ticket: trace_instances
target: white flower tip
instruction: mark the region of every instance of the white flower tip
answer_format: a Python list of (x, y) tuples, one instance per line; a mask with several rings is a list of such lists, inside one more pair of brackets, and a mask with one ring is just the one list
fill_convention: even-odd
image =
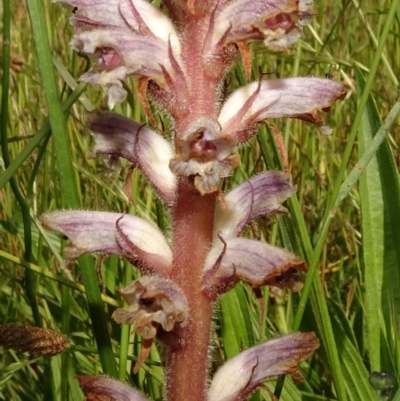
[(332, 134), (333, 130), (331, 127), (327, 126), (323, 126), (325, 125), (319, 127), (319, 129), (320, 133), (324, 135), (328, 136)]
[(148, 401), (150, 400), (136, 390), (126, 385), (119, 381), (103, 376), (77, 376), (77, 379), (82, 390), (87, 400), (98, 400), (121, 401)]

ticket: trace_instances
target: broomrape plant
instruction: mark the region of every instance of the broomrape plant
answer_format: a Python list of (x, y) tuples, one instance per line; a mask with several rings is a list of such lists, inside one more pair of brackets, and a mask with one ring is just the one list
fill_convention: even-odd
[[(303, 27), (314, 15), (310, 0), (164, 0), (161, 10), (145, 0), (63, 0), (75, 8), (71, 20), (75, 33), (72, 44), (75, 49), (89, 55), (96, 65), (80, 79), (87, 83), (100, 86), (106, 91), (110, 108), (124, 101), (127, 95), (123, 82), (130, 76), (138, 79), (139, 95), (151, 123), (155, 125), (148, 98), (168, 114), (173, 125), (174, 144), (153, 129), (111, 112), (96, 112), (90, 117), (89, 127), (95, 138), (95, 154), (125, 159), (141, 169), (156, 192), (171, 210), (172, 220), (171, 238), (166, 238), (153, 223), (128, 214), (82, 211), (57, 211), (41, 215), (44, 225), (67, 236), (70, 242), (66, 250), (66, 259), (71, 262), (83, 253), (117, 254), (140, 266), (143, 276), (119, 292), (129, 306), (115, 310), (113, 317), (117, 323), (131, 324), (143, 340), (142, 353), (135, 367), (137, 372), (149, 352), (153, 340), (158, 339), (163, 345), (167, 400), (186, 400), (230, 401), (246, 399), (266, 378), (296, 372), (297, 364), (310, 356), (320, 344), (314, 333), (291, 333), (242, 352), (220, 368), (208, 384), (209, 353), (213, 303), (241, 280), (256, 288), (266, 285), (299, 289), (306, 264), (288, 251), (263, 242), (239, 237), (245, 226), (255, 217), (286, 212), (281, 204), (295, 192), (289, 173), (277, 171), (267, 171), (243, 183), (229, 193), (221, 193), (221, 181), (232, 173), (241, 161), (234, 150), (255, 135), (258, 125), (268, 118), (298, 118), (314, 123), (326, 131), (319, 111), (345, 95), (342, 85), (328, 79), (312, 78), (261, 79), (236, 90), (227, 99), (222, 88), (226, 73), (240, 53), (248, 79), (251, 71), (251, 54), (248, 43), (261, 39), (270, 50), (286, 50), (300, 38)], [(80, 376), (79, 381), (88, 399), (143, 400), (148, 399), (135, 390), (113, 379), (100, 376)]]

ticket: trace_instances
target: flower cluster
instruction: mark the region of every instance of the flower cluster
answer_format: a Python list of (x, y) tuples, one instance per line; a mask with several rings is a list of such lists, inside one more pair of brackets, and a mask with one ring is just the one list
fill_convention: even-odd
[[(202, 200), (210, 204), (211, 213), (204, 211), (204, 233), (197, 241), (201, 249), (207, 249), (200, 263), (182, 270), (181, 254), (192, 252), (182, 241), (169, 241), (154, 224), (137, 217), (124, 214), (89, 211), (62, 211), (45, 213), (41, 218), (44, 225), (67, 236), (70, 242), (66, 250), (66, 259), (72, 261), (84, 253), (118, 254), (137, 264), (145, 275), (119, 292), (129, 305), (114, 312), (113, 317), (119, 323), (133, 324), (137, 332), (147, 341), (159, 337), (174, 354), (176, 349), (188, 347), (197, 329), (194, 308), (200, 303), (210, 304), (241, 280), (255, 287), (269, 285), (299, 289), (300, 273), (307, 270), (305, 263), (289, 252), (262, 242), (238, 237), (245, 226), (257, 216), (286, 212), (281, 204), (295, 192), (290, 175), (284, 172), (271, 171), (260, 174), (225, 194), (220, 193), (220, 180), (230, 175), (239, 163), (239, 156), (231, 153), (255, 135), (258, 126), (267, 118), (289, 117), (302, 119), (324, 127), (319, 110), (326, 109), (345, 93), (341, 85), (331, 80), (315, 78), (261, 79), (238, 89), (224, 101), (220, 85), (239, 52), (248, 73), (250, 69), (249, 41), (262, 40), (271, 50), (285, 50), (301, 37), (301, 28), (314, 14), (309, 0), (163, 0), (164, 8), (158, 9), (146, 0), (61, 0), (75, 7), (71, 22), (76, 31), (71, 46), (93, 58), (95, 67), (80, 78), (84, 82), (100, 86), (106, 91), (110, 109), (127, 97), (124, 82), (129, 76), (139, 78), (139, 95), (151, 123), (155, 121), (149, 106), (149, 98), (171, 116), (174, 132), (173, 145), (155, 130), (111, 112), (95, 112), (87, 124), (95, 138), (95, 154), (124, 158), (142, 170), (153, 188), (173, 213), (173, 238), (180, 237), (176, 233), (182, 227), (189, 231), (192, 212), (203, 213), (197, 209)], [(295, 372), (297, 363), (309, 357), (319, 345), (314, 333), (294, 333), (273, 340), (246, 351), (229, 361), (218, 371), (205, 394), (196, 397), (213, 401), (244, 400), (266, 377)], [(79, 378), (83, 390), (91, 394), (106, 394), (110, 399), (145, 400), (143, 396), (110, 378)], [(199, 285), (193, 293), (186, 284), (192, 278)], [(195, 203), (185, 202), (185, 194), (190, 193)], [(180, 198), (189, 212), (180, 212)], [(193, 226), (190, 233), (196, 237), (197, 226)], [(206, 371), (202, 383), (206, 389)]]

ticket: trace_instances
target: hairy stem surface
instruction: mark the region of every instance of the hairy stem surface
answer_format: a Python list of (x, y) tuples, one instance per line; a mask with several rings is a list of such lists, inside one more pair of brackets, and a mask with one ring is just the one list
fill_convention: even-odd
[(192, 400), (201, 401), (206, 399), (207, 361), (212, 315), (212, 305), (209, 299), (205, 297), (201, 291), (201, 273), (204, 266), (205, 259), (211, 244), (215, 202), (215, 195), (209, 195), (201, 196), (189, 181), (181, 180), (178, 191), (178, 197), (174, 214), (174, 257), (172, 278), (183, 290), (188, 300), (191, 319), (187, 337), (184, 346), (172, 351), (169, 356), (167, 369), (169, 378), (167, 392), (169, 401), (181, 401)]

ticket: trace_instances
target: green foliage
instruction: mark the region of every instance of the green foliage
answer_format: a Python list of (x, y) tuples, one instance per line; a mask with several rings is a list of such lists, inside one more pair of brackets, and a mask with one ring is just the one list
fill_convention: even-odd
[[(314, 126), (298, 120), (273, 122), (282, 134), (289, 156), (289, 168), (298, 192), (287, 204), (292, 217), (282, 216), (273, 220), (262, 218), (246, 230), (246, 236), (264, 239), (290, 249), (309, 263), (310, 270), (301, 293), (275, 296), (266, 288), (258, 295), (245, 285), (240, 285), (220, 299), (216, 309), (216, 332), (214, 340), (214, 369), (243, 349), (290, 330), (316, 330), (322, 345), (314, 357), (299, 368), (305, 382), (298, 384), (290, 378), (265, 384), (272, 391), (281, 392), (281, 400), (373, 400), (377, 397), (369, 382), (369, 374), (374, 370), (391, 372), (399, 379), (400, 369), (399, 312), (400, 258), (399, 121), (395, 107), (399, 93), (400, 49), (400, 5), (398, 0), (322, 0), (316, 2), (317, 16), (296, 49), (289, 53), (269, 53), (260, 43), (253, 46), (253, 79), (257, 79), (259, 69), (268, 77), (327, 76), (344, 83), (348, 91), (346, 99), (337, 103), (325, 116), (326, 124), (334, 128), (333, 136), (323, 136)], [(137, 170), (129, 181), (134, 201), (131, 205), (125, 191), (124, 177), (128, 166), (120, 163), (112, 171), (102, 160), (89, 158), (93, 143), (84, 122), (92, 106), (106, 108), (105, 97), (100, 90), (77, 85), (76, 80), (88, 67), (87, 60), (79, 57), (69, 48), (70, 32), (68, 21), (70, 10), (44, 0), (41, 4), (31, 0), (25, 3), (4, 1), (1, 123), (2, 153), (0, 166), (0, 323), (17, 322), (41, 325), (66, 333), (71, 343), (65, 354), (49, 358), (30, 359), (11, 350), (0, 350), (0, 400), (82, 400), (74, 375), (108, 373), (128, 382), (157, 399), (162, 399), (164, 378), (158, 348), (153, 347), (150, 358), (136, 376), (131, 370), (141, 347), (140, 339), (124, 327), (115, 326), (109, 317), (120, 301), (115, 292), (115, 286), (124, 287), (138, 272), (130, 264), (114, 257), (106, 259), (98, 276), (96, 267), (101, 261), (91, 257), (80, 259), (73, 267), (61, 264), (65, 241), (55, 234), (43, 231), (37, 219), (42, 212), (64, 208), (76, 208), (128, 212), (155, 221), (168, 236), (171, 217)], [(233, 176), (223, 184), (226, 190), (263, 170), (283, 168), (274, 133), (262, 126), (257, 138), (239, 150), (242, 163)], [(131, 81), (128, 101), (116, 110), (138, 121), (147, 121), (135, 92), (136, 83)], [(230, 90), (246, 82), (241, 64), (231, 70), (228, 80)], [(160, 131), (168, 129), (168, 120), (161, 114), (155, 113)], [(254, 394), (252, 400), (269, 399), (268, 391), (262, 389)], [(391, 110), (393, 126), (385, 125), (379, 130)], [(375, 135), (385, 138), (381, 146), (373, 147)], [(6, 42), (8, 21), (11, 40)], [(400, 400), (398, 390), (392, 399)]]

